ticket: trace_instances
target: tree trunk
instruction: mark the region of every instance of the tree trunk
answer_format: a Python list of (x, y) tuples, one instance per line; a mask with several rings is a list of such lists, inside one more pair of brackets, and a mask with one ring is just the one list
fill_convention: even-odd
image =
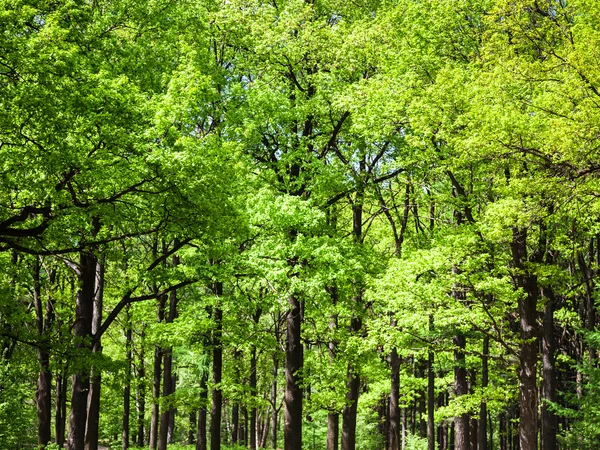
[(518, 287), (522, 289), (526, 295), (519, 296), (518, 307), (520, 319), (520, 336), (523, 341), (521, 345), (519, 356), (520, 363), (518, 376), (520, 384), (519, 401), (520, 411), (519, 434), (520, 450), (537, 450), (538, 419), (537, 384), (536, 375), (538, 350), (537, 335), (536, 310), (538, 290), (536, 277), (525, 269), (525, 264), (527, 260), (527, 233), (526, 229), (513, 228), (512, 256), (514, 268), (519, 272), (516, 276)]
[(213, 348), (213, 371), (212, 405), (210, 431), (211, 441), (211, 450), (220, 450), (221, 443), (220, 438), (222, 407), (222, 391), (220, 385), (222, 378), (222, 330), (222, 311), (220, 303), (223, 292), (222, 287), (222, 283), (216, 282), (212, 290), (217, 298), (217, 302), (214, 308), (213, 315), (215, 325), (212, 342)]
[(339, 414), (331, 411), (328, 415), (328, 425), (326, 443), (326, 450), (338, 450), (339, 424)]
[[(346, 404), (342, 413), (342, 425), (341, 450), (354, 450), (356, 446), (356, 429), (357, 411), (360, 383), (360, 379), (358, 373), (357, 374), (349, 364), (346, 387)], [(352, 331), (356, 331), (361, 329), (361, 322), (359, 318), (352, 318)]]
[[(467, 371), (465, 365), (465, 355), (464, 350), (466, 346), (466, 339), (463, 334), (459, 334), (454, 337), (453, 341), (456, 347), (454, 351), (454, 360), (455, 364), (454, 371), (454, 389), (457, 397), (468, 393)], [(463, 414), (454, 418), (454, 446), (455, 450), (469, 450), (470, 446), (469, 425), (469, 418), (468, 414)]]
[[(91, 351), (90, 344), (92, 337), (92, 319), (94, 307), (94, 299), (97, 259), (91, 251), (81, 251), (80, 255), (79, 274), (79, 288), (76, 298), (76, 318), (73, 330), (75, 341), (74, 345), (79, 357), (84, 358), (88, 356), (84, 353)], [(67, 443), (68, 450), (84, 450), (88, 401), (88, 394), (90, 386), (90, 372), (89, 365), (83, 363), (78, 371), (73, 377), (72, 385), (71, 406), (69, 425), (69, 433)]]
[(194, 445), (196, 440), (196, 435), (198, 426), (197, 425), (197, 411), (193, 411), (189, 413), (189, 423), (187, 443), (189, 445)]
[(202, 374), (200, 385), (201, 405), (200, 409), (198, 413), (198, 427), (196, 443), (196, 450), (207, 450), (207, 435), (206, 431), (207, 417), (207, 404), (208, 400), (207, 379), (207, 374)]
[[(162, 352), (160, 348), (156, 346), (154, 356), (153, 379), (153, 398), (149, 444), (151, 450), (156, 450), (158, 438), (159, 412), (159, 407), (158, 400), (160, 396), (161, 379), (162, 371)], [(160, 311), (164, 309), (164, 300), (161, 298), (162, 309), (159, 305), (159, 322), (162, 321), (162, 315)]]
[[(277, 448), (278, 415), (277, 398), (277, 380), (278, 374), (279, 360), (276, 352), (273, 356), (273, 369), (272, 376), (273, 378), (271, 388), (271, 401), (272, 409), (271, 422), (272, 420), (271, 429), (271, 444), (273, 449)], [(279, 341), (278, 336), (276, 336), (278, 342)]]
[(407, 413), (406, 415), (407, 410), (406, 408), (402, 408), (401, 413), (401, 437), (400, 441), (401, 445), (401, 450), (405, 450), (406, 446), (407, 426)]
[[(427, 392), (427, 430), (428, 450), (436, 450), (436, 437), (434, 417), (435, 407), (435, 376), (433, 368), (434, 360), (434, 352), (430, 349), (428, 353), (427, 371), (428, 375)], [(429, 315), (430, 331), (433, 331), (433, 316)]]
[[(348, 367), (346, 389), (346, 404), (342, 412), (342, 427), (341, 446), (342, 450), (355, 450), (356, 444), (356, 431), (357, 409), (359, 397), (360, 380), (358, 370), (358, 368), (349, 363)], [(364, 180), (360, 179), (358, 183), (355, 200), (352, 209), (353, 238), (356, 245), (361, 245), (363, 233), (362, 226)], [(358, 315), (363, 306), (363, 286), (357, 284), (355, 287), (356, 293), (354, 300), (356, 306), (356, 310), (351, 320), (350, 329), (351, 334), (359, 333), (362, 328), (362, 320)], [(359, 173), (362, 179), (366, 170), (366, 162), (363, 154), (359, 163)]]
[(131, 392), (132, 342), (132, 329), (130, 305), (127, 305), (126, 310), (126, 331), (125, 335), (126, 341), (126, 364), (125, 383), (123, 395), (123, 406), (122, 429), (122, 450), (128, 450), (130, 443), (130, 418)]
[(303, 355), (303, 346), (301, 342), (301, 325), (302, 321), (301, 312), (301, 306), (300, 302), (295, 294), (291, 294), (289, 297), (290, 310), (287, 317), (286, 363), (286, 383), (284, 400), (285, 404), (284, 421), (284, 450), (302, 450), (302, 423), (303, 419), (302, 414), (303, 392), (301, 385), (301, 371), (303, 367), (304, 356)]
[(55, 416), (55, 441), (61, 449), (65, 443), (66, 421), (66, 407), (67, 385), (66, 369), (62, 368), (60, 373), (56, 376), (56, 393)]
[(238, 442), (239, 424), (239, 406), (236, 402), (232, 407), (231, 420), (231, 444), (236, 446)]
[[(175, 391), (174, 387), (173, 366), (172, 347), (163, 349), (163, 380), (162, 384), (163, 388), (163, 398), (169, 397)], [(170, 420), (174, 409), (169, 398), (168, 406), (162, 412), (160, 416), (160, 425), (158, 439), (157, 450), (166, 450), (168, 442), (168, 435)], [(169, 313), (166, 318), (166, 323), (172, 323), (177, 316), (177, 291), (173, 290), (170, 294), (169, 299)], [(174, 255), (173, 260), (173, 267), (179, 263), (178, 257)]]
[[(172, 407), (169, 412), (169, 416), (167, 432), (167, 444), (174, 444), (175, 430), (175, 419), (177, 411), (177, 407)], [(172, 372), (171, 389), (171, 394), (175, 393), (177, 384), (177, 374)]]
[[(90, 375), (85, 438), (85, 450), (98, 450), (99, 424), (100, 402), (101, 378), (101, 368), (92, 366), (90, 370)], [(95, 336), (102, 324), (102, 315), (105, 267), (104, 260), (97, 262), (96, 266), (95, 281), (95, 288), (93, 304), (93, 314), (91, 327), (93, 336)], [(94, 342), (92, 349), (92, 353), (101, 353), (102, 349), (99, 337)]]
[(556, 402), (555, 372), (554, 365), (555, 354), (554, 331), (554, 320), (553, 316), (556, 300), (553, 292), (550, 288), (546, 290), (547, 299), (544, 310), (542, 349), (542, 393), (543, 401), (541, 405), (541, 445), (544, 450), (557, 450), (557, 419), (555, 414), (550, 408), (549, 402)]
[[(257, 386), (257, 362), (256, 347), (254, 344), (251, 351), (250, 372), (250, 392), (253, 400), (252, 405), (250, 421), (250, 444), (249, 446), (250, 450), (256, 450), (257, 446), (257, 419), (258, 411), (256, 406)], [(262, 312), (263, 311), (258, 307), (253, 317), (254, 323), (258, 326)]]
[(36, 394), (36, 401), (38, 424), (38, 445), (47, 445), (51, 440), (51, 415), (52, 379), (50, 367), (50, 354), (46, 340), (46, 335), (48, 328), (53, 316), (51, 301), (47, 302), (45, 316), (42, 304), (40, 277), (40, 268), (39, 257), (35, 257), (33, 268), (33, 294), (34, 306), (36, 314), (36, 321), (37, 333), (40, 344), (37, 351), (37, 357), (40, 369), (39, 370)]
[(390, 355), (391, 381), (391, 387), (389, 401), (389, 414), (388, 445), (388, 450), (400, 450), (400, 429), (401, 423), (399, 403), (399, 393), (400, 381), (399, 377), (400, 369), (400, 360), (396, 348), (392, 348)]
[(137, 386), (137, 399), (136, 403), (137, 411), (137, 446), (141, 447), (144, 446), (145, 440), (145, 407), (146, 385), (146, 379), (144, 355), (145, 325), (145, 323), (142, 328), (139, 355), (139, 364), (137, 372), (138, 381)]
[[(478, 450), (487, 450), (487, 404), (485, 400), (483, 400), (480, 405), (478, 433)], [(488, 385), (488, 366), (489, 344), (489, 337), (485, 336), (483, 340), (482, 359), (481, 386), (484, 391)]]

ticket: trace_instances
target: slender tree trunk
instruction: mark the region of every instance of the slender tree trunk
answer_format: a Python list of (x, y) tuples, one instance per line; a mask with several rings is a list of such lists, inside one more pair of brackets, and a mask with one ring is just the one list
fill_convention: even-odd
[[(98, 450), (99, 425), (100, 403), (101, 377), (101, 368), (92, 366), (90, 370), (90, 382), (88, 397), (87, 416), (85, 438), (85, 450)], [(105, 267), (103, 258), (102, 261), (98, 261), (96, 265), (94, 299), (93, 304), (92, 335), (96, 335), (102, 323), (102, 315)], [(95, 340), (92, 349), (92, 353), (101, 353), (102, 350), (100, 338)]]
[[(254, 344), (251, 351), (250, 372), (250, 392), (253, 398), (250, 421), (250, 444), (249, 446), (250, 450), (256, 450), (257, 446), (257, 421), (258, 411), (256, 406), (257, 386), (257, 362), (256, 347)], [(253, 316), (254, 323), (258, 326), (262, 312), (261, 308), (257, 308), (257, 309)]]
[(554, 363), (555, 358), (554, 327), (554, 311), (556, 299), (551, 289), (546, 290), (547, 299), (544, 310), (542, 349), (542, 393), (543, 401), (541, 405), (541, 442), (543, 450), (557, 450), (557, 441), (556, 437), (558, 432), (556, 415), (551, 409), (549, 403), (556, 401), (556, 390), (555, 383), (556, 381)]
[[(169, 416), (167, 434), (167, 443), (170, 444), (174, 443), (175, 431), (175, 419), (177, 411), (177, 407), (172, 407), (169, 412)], [(175, 393), (177, 384), (177, 374), (172, 372), (171, 389), (171, 394)]]
[[(153, 380), (153, 398), (149, 444), (151, 450), (156, 450), (158, 439), (159, 417), (159, 405), (158, 400), (160, 396), (161, 379), (162, 371), (162, 350), (157, 346), (154, 353)], [(162, 315), (160, 311), (164, 311), (164, 300), (161, 298), (162, 309), (159, 305), (159, 322), (162, 321)]]
[[(358, 373), (357, 374), (349, 364), (346, 387), (346, 405), (343, 410), (342, 415), (342, 425), (341, 450), (354, 450), (356, 446), (356, 429), (357, 411), (360, 383), (360, 379)], [(352, 318), (352, 331), (356, 331), (361, 329), (361, 322), (359, 318)]]
[(56, 395), (55, 418), (55, 442), (62, 448), (65, 442), (66, 422), (66, 407), (67, 385), (66, 370), (63, 368), (56, 377)]
[(208, 399), (207, 378), (207, 374), (202, 374), (200, 385), (201, 405), (200, 409), (198, 413), (198, 427), (196, 443), (196, 450), (207, 450), (207, 435), (206, 431), (207, 419), (207, 405)]
[[(454, 371), (454, 388), (456, 396), (466, 395), (468, 392), (467, 371), (465, 365), (465, 355), (464, 350), (466, 346), (466, 337), (462, 334), (457, 334), (453, 340), (456, 347), (454, 351), (454, 360), (455, 364)], [(469, 450), (470, 446), (469, 425), (469, 418), (468, 414), (463, 414), (454, 418), (454, 446), (455, 450)]]
[(222, 311), (220, 303), (223, 292), (222, 283), (216, 282), (213, 288), (213, 292), (218, 298), (213, 311), (213, 316), (215, 323), (212, 342), (213, 348), (213, 377), (212, 400), (211, 422), (210, 426), (211, 444), (211, 450), (220, 450), (221, 442), (220, 432), (221, 428), (222, 402), (222, 391), (220, 385), (222, 378), (222, 330)]
[(527, 259), (527, 230), (514, 228), (513, 232), (512, 253), (514, 268), (519, 271), (516, 277), (519, 288), (522, 288), (526, 295), (519, 296), (518, 307), (520, 319), (520, 336), (523, 341), (521, 345), (519, 356), (520, 363), (519, 370), (519, 380), (520, 384), (519, 401), (520, 411), (519, 434), (520, 450), (537, 450), (538, 420), (537, 382), (536, 378), (538, 350), (537, 336), (538, 332), (536, 320), (537, 312), (536, 308), (538, 295), (537, 278), (525, 269), (525, 263)]
[[(256, 433), (257, 419), (257, 409), (254, 402), (251, 404), (253, 405), (250, 412), (250, 427), (249, 446), (250, 450), (256, 450), (257, 446), (257, 437)], [(257, 395), (257, 373), (256, 375), (257, 367), (256, 349), (254, 345), (251, 351), (250, 374), (250, 391), (253, 398)]]
[[(271, 401), (272, 409), (271, 422), (272, 420), (271, 429), (271, 444), (273, 449), (277, 448), (278, 415), (277, 398), (277, 379), (278, 375), (279, 361), (277, 353), (273, 354), (273, 366), (271, 392)], [(278, 336), (276, 336), (277, 340), (278, 342)]]
[[(75, 349), (82, 353), (91, 350), (90, 344), (92, 337), (92, 320), (94, 305), (95, 284), (97, 260), (92, 251), (83, 251), (80, 253), (79, 278), (80, 284), (76, 299), (76, 318), (73, 330), (75, 341)], [(88, 394), (90, 386), (90, 369), (86, 364), (81, 364), (82, 368), (73, 376), (72, 386), (71, 405), (69, 424), (69, 434), (67, 442), (67, 450), (84, 450), (88, 401)]]
[[(327, 431), (326, 446), (326, 450), (338, 450), (339, 436), (339, 413), (336, 411), (329, 411), (327, 422), (328, 426)], [(337, 342), (333, 336), (328, 345), (329, 354), (329, 358), (333, 365), (335, 359)], [(332, 306), (336, 307), (338, 300), (338, 291), (335, 285), (328, 288), (332, 301)], [(333, 334), (337, 330), (338, 324), (338, 317), (335, 312), (330, 318), (329, 325), (329, 329)], [(335, 214), (332, 214), (330, 218), (330, 224), (335, 228)]]
[(126, 341), (126, 364), (125, 383), (123, 395), (123, 406), (122, 429), (122, 450), (128, 450), (130, 443), (130, 420), (131, 392), (132, 342), (132, 330), (130, 305), (127, 305), (126, 310), (126, 331), (125, 335)]
[(290, 307), (287, 318), (286, 363), (286, 384), (284, 402), (285, 402), (284, 423), (284, 450), (302, 450), (302, 423), (303, 419), (302, 414), (303, 392), (301, 385), (301, 371), (303, 367), (304, 356), (303, 355), (303, 346), (301, 342), (301, 325), (302, 321), (301, 312), (301, 305), (299, 300), (295, 294), (291, 294), (288, 299)]
[[(434, 417), (435, 407), (435, 374), (433, 369), (434, 359), (434, 353), (430, 347), (428, 354), (427, 371), (428, 376), (427, 391), (427, 430), (428, 450), (435, 450), (436, 446), (436, 438)], [(429, 314), (429, 329), (432, 333), (434, 329), (434, 322), (433, 315)]]
[(40, 268), (39, 257), (36, 256), (34, 261), (33, 270), (33, 294), (34, 306), (36, 314), (36, 322), (37, 332), (40, 343), (37, 352), (37, 356), (40, 369), (39, 370), (36, 394), (36, 401), (38, 424), (38, 445), (47, 445), (51, 440), (51, 413), (52, 379), (50, 367), (50, 354), (45, 337), (48, 328), (53, 316), (51, 301), (48, 299), (45, 316), (41, 295)]
[[(346, 389), (346, 404), (342, 412), (342, 427), (341, 446), (342, 450), (355, 450), (356, 444), (356, 432), (357, 410), (359, 397), (360, 381), (358, 368), (349, 363), (348, 367)], [(362, 226), (363, 204), (363, 180), (361, 179), (357, 188), (356, 197), (352, 208), (353, 222), (353, 237), (356, 245), (361, 245), (363, 234)], [(358, 315), (363, 306), (363, 286), (357, 284), (355, 287), (356, 291), (356, 295), (354, 299), (356, 306), (356, 310), (351, 320), (350, 329), (350, 334), (356, 334), (360, 332), (362, 328), (362, 320)], [(366, 162), (363, 154), (359, 163), (359, 172), (362, 179), (366, 170)]]
[(197, 411), (193, 411), (189, 413), (189, 424), (187, 444), (191, 445), (195, 444), (196, 440), (196, 435), (198, 426), (197, 425)]
[[(487, 404), (485, 400), (480, 403), (478, 435), (478, 450), (487, 450)], [(483, 340), (482, 358), (481, 387), (485, 390), (488, 386), (488, 366), (489, 344), (489, 337), (485, 336)]]
[(328, 425), (326, 443), (326, 450), (338, 450), (339, 426), (339, 413), (330, 412), (328, 415)]
[[(172, 355), (172, 347), (163, 349), (163, 398), (168, 397), (174, 393), (173, 358)], [(160, 416), (160, 423), (157, 450), (166, 450), (168, 442), (168, 435), (170, 420), (174, 409), (171, 405), (164, 409)], [(166, 323), (172, 323), (177, 316), (177, 291), (173, 290), (170, 294), (169, 299), (169, 313), (166, 319)], [(173, 266), (178, 265), (179, 261), (176, 255), (173, 258)]]
[(239, 406), (236, 402), (232, 407), (231, 418), (231, 444), (236, 446), (238, 442), (239, 426)]
[(137, 388), (137, 399), (136, 403), (137, 409), (137, 445), (141, 448), (144, 444), (145, 440), (145, 407), (146, 385), (146, 376), (144, 356), (145, 325), (145, 323), (142, 328), (139, 355), (139, 364), (137, 374), (138, 379)]
[(407, 426), (407, 409), (402, 407), (401, 412), (401, 440), (400, 438), (401, 444), (401, 450), (405, 450), (406, 446)]
[[(389, 418), (388, 441), (388, 450), (400, 450), (400, 427), (401, 423), (399, 403), (399, 395), (400, 381), (399, 377), (400, 371), (400, 360), (396, 348), (392, 348), (390, 355), (391, 379), (391, 386), (389, 402)], [(395, 326), (394, 322), (391, 326)]]

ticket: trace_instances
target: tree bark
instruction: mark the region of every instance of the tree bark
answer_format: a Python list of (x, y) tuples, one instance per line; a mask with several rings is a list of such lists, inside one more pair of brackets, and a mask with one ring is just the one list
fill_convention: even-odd
[[(257, 386), (257, 360), (256, 347), (254, 344), (251, 351), (250, 372), (250, 391), (253, 400), (252, 405), (250, 421), (250, 444), (249, 446), (250, 450), (256, 450), (257, 446), (257, 421), (258, 411), (256, 406)], [(262, 312), (261, 308), (259, 306), (253, 316), (254, 323), (258, 326)]]
[(63, 368), (60, 373), (56, 376), (56, 393), (55, 416), (55, 442), (62, 448), (65, 442), (66, 424), (66, 407), (67, 385), (66, 370)]
[[(346, 387), (346, 404), (342, 413), (342, 425), (341, 450), (354, 450), (356, 446), (356, 429), (357, 411), (360, 383), (360, 379), (358, 373), (357, 374), (349, 364)], [(352, 331), (356, 331), (360, 330), (362, 325), (359, 318), (353, 318), (351, 327)]]
[[(162, 384), (163, 388), (163, 398), (168, 397), (174, 393), (173, 359), (172, 354), (172, 347), (163, 349), (163, 380)], [(160, 418), (160, 426), (157, 446), (157, 450), (166, 450), (168, 442), (168, 435), (170, 420), (174, 410), (169, 398), (168, 406), (162, 412)], [(166, 323), (172, 323), (177, 316), (177, 290), (172, 290), (169, 296), (169, 312), (166, 318)], [(173, 266), (178, 265), (179, 261), (178, 256), (173, 256)]]
[(401, 423), (399, 403), (399, 395), (400, 381), (399, 377), (400, 369), (400, 360), (396, 348), (392, 348), (390, 355), (391, 381), (391, 387), (389, 401), (389, 418), (388, 441), (388, 450), (400, 450), (400, 427)]
[[(356, 432), (357, 410), (359, 397), (360, 381), (358, 368), (349, 363), (348, 367), (346, 389), (346, 403), (342, 413), (342, 427), (341, 446), (342, 450), (355, 450), (356, 444)], [(352, 207), (352, 224), (353, 228), (352, 232), (354, 241), (356, 245), (361, 245), (363, 236), (362, 223), (363, 210), (364, 180), (366, 169), (365, 155), (362, 155), (359, 164), (359, 174), (360, 178), (358, 182), (355, 201)], [(362, 320), (358, 315), (363, 306), (363, 286), (357, 283), (355, 287), (356, 293), (354, 300), (356, 306), (356, 310), (350, 324), (350, 334), (358, 334), (362, 328)]]
[(207, 378), (207, 374), (203, 374), (201, 378), (200, 384), (201, 406), (198, 412), (198, 428), (196, 442), (196, 450), (207, 450), (207, 435), (206, 431), (207, 419), (207, 406), (208, 399)]
[[(277, 382), (279, 363), (279, 358), (276, 352), (273, 356), (273, 366), (271, 392), (271, 403), (272, 407), (271, 424), (271, 444), (273, 449), (277, 448), (278, 415), (277, 398)], [(275, 336), (278, 343), (279, 341), (279, 336)]]
[[(80, 255), (79, 274), (79, 288), (76, 298), (76, 317), (73, 332), (75, 340), (75, 347), (78, 358), (87, 358), (90, 351), (90, 343), (92, 339), (92, 320), (94, 305), (95, 284), (97, 260), (92, 251), (81, 251)], [(67, 443), (68, 450), (83, 450), (85, 444), (86, 424), (88, 401), (88, 394), (90, 386), (90, 372), (88, 364), (83, 363), (77, 373), (73, 376), (71, 402), (71, 408), (69, 422), (69, 433)]]
[(50, 354), (46, 340), (46, 334), (53, 316), (52, 309), (51, 300), (48, 298), (45, 314), (43, 308), (40, 278), (40, 266), (39, 257), (36, 256), (34, 261), (33, 270), (33, 294), (34, 306), (36, 314), (36, 321), (37, 333), (40, 343), (37, 350), (37, 357), (40, 369), (39, 370), (36, 394), (36, 401), (38, 424), (38, 445), (47, 445), (51, 440), (51, 415), (52, 379), (50, 367)]
[[(483, 400), (480, 405), (478, 435), (478, 450), (487, 450), (487, 404), (485, 400)], [(489, 337), (485, 336), (483, 340), (482, 357), (481, 387), (484, 391), (488, 386), (489, 377), (488, 374), (488, 366), (489, 344)]]
[(130, 443), (130, 417), (131, 395), (132, 351), (132, 330), (130, 305), (127, 305), (126, 310), (126, 331), (125, 335), (126, 343), (126, 363), (125, 384), (123, 394), (123, 406), (122, 429), (122, 450), (128, 450)]
[[(468, 394), (467, 372), (465, 364), (465, 355), (464, 350), (466, 346), (466, 337), (462, 334), (457, 334), (453, 340), (456, 347), (454, 351), (454, 389), (457, 397)], [(469, 433), (470, 429), (469, 418), (468, 414), (463, 414), (454, 418), (454, 446), (455, 450), (469, 450), (470, 446), (470, 438)]]
[(291, 294), (288, 299), (290, 307), (287, 318), (286, 363), (286, 383), (284, 400), (285, 404), (284, 421), (284, 450), (302, 450), (302, 416), (303, 390), (301, 386), (301, 371), (303, 367), (304, 356), (303, 355), (303, 346), (301, 342), (301, 305), (299, 300), (295, 294)]
[[(153, 398), (149, 444), (151, 450), (156, 450), (158, 438), (159, 416), (159, 407), (158, 400), (160, 396), (161, 379), (162, 371), (162, 350), (156, 346), (154, 354), (153, 381)], [(162, 321), (161, 309), (164, 313), (164, 299), (160, 299), (160, 303), (163, 307), (159, 306), (159, 322)]]
[[(85, 450), (98, 450), (99, 426), (100, 402), (101, 378), (101, 368), (92, 366), (90, 369), (90, 375), (85, 438)], [(95, 278), (95, 288), (93, 302), (93, 314), (91, 328), (93, 336), (97, 333), (102, 323), (102, 315), (104, 284), (105, 265), (103, 260), (96, 263)], [(101, 353), (102, 349), (99, 337), (94, 342), (92, 349), (92, 353)]]
[(520, 412), (519, 433), (520, 450), (537, 450), (538, 419), (537, 382), (536, 378), (538, 349), (537, 336), (538, 332), (536, 320), (537, 312), (536, 308), (538, 295), (537, 278), (524, 267), (527, 260), (527, 229), (513, 228), (513, 234), (512, 251), (513, 265), (516, 270), (517, 287), (522, 289), (526, 295), (519, 296), (518, 305), (520, 324), (520, 336), (522, 340), (519, 356), (519, 380), (520, 384), (519, 399)]
[(145, 323), (142, 328), (139, 355), (139, 364), (137, 372), (138, 381), (137, 386), (137, 399), (136, 403), (137, 411), (137, 440), (136, 444), (140, 447), (144, 446), (145, 440), (145, 407), (146, 385), (146, 376), (144, 354)]
[(239, 427), (239, 406), (236, 402), (232, 407), (231, 420), (231, 445), (237, 445), (238, 441)]
[[(427, 371), (428, 376), (427, 391), (427, 430), (428, 450), (436, 450), (436, 437), (434, 417), (435, 407), (435, 374), (433, 369), (434, 359), (434, 353), (430, 347), (428, 354)], [(434, 325), (433, 320), (433, 315), (430, 314), (429, 319), (429, 328), (432, 332)]]
[(542, 393), (543, 401), (541, 405), (541, 445), (544, 450), (557, 450), (557, 441), (556, 437), (558, 432), (556, 415), (550, 408), (549, 402), (556, 402), (556, 381), (554, 364), (555, 360), (554, 323), (554, 312), (556, 300), (552, 289), (546, 289), (547, 300), (544, 309), (542, 349)]
[(213, 291), (217, 299), (213, 312), (213, 316), (215, 323), (212, 342), (213, 350), (213, 371), (212, 405), (210, 431), (211, 441), (211, 450), (220, 450), (221, 443), (220, 438), (222, 407), (222, 391), (220, 385), (222, 378), (222, 330), (222, 311), (220, 303), (223, 292), (222, 283), (216, 282), (213, 287)]

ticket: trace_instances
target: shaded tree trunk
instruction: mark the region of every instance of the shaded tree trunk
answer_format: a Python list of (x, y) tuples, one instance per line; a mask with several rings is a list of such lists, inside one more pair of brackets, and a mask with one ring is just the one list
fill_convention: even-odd
[[(79, 272), (79, 288), (76, 298), (76, 317), (73, 332), (75, 340), (75, 348), (78, 353), (78, 357), (86, 357), (85, 353), (91, 351), (90, 343), (92, 339), (92, 318), (93, 314), (97, 260), (92, 251), (81, 251), (80, 255)], [(71, 407), (69, 422), (69, 433), (67, 443), (68, 450), (80, 450), (84, 449), (86, 430), (86, 425), (88, 402), (88, 394), (90, 386), (90, 374), (89, 365), (82, 363), (78, 372), (74, 374), (72, 384)]]
[(301, 305), (299, 300), (295, 294), (291, 294), (288, 299), (290, 307), (287, 318), (286, 361), (286, 383), (284, 400), (285, 404), (284, 421), (284, 450), (302, 450), (302, 415), (303, 393), (301, 385), (301, 372), (304, 360), (303, 351), (303, 346), (301, 342)]
[(139, 354), (139, 364), (137, 372), (138, 381), (137, 386), (137, 399), (136, 403), (137, 411), (137, 445), (141, 447), (144, 445), (145, 439), (145, 407), (146, 385), (146, 378), (144, 355), (145, 326), (144, 324), (141, 334), (141, 340)]
[[(436, 437), (434, 417), (435, 407), (435, 374), (433, 369), (434, 359), (434, 353), (430, 347), (428, 354), (427, 369), (428, 379), (427, 386), (427, 430), (428, 450), (435, 450), (436, 446)], [(432, 333), (434, 326), (433, 315), (429, 314), (429, 329)]]
[(538, 350), (537, 336), (538, 332), (536, 323), (537, 315), (536, 307), (538, 294), (537, 277), (526, 270), (525, 265), (528, 259), (527, 254), (527, 233), (526, 229), (513, 228), (512, 252), (513, 266), (518, 271), (516, 275), (517, 287), (522, 289), (526, 295), (519, 296), (518, 307), (520, 320), (519, 325), (520, 336), (523, 341), (520, 348), (519, 357), (519, 369), (518, 373), (520, 385), (519, 396), (520, 415), (519, 430), (520, 450), (537, 450), (538, 419), (537, 382), (536, 378)]
[[(346, 405), (343, 410), (342, 415), (342, 425), (341, 450), (354, 450), (356, 446), (356, 429), (357, 411), (360, 383), (360, 379), (358, 373), (357, 374), (349, 364), (346, 387)], [(357, 331), (361, 329), (361, 322), (359, 318), (354, 318), (352, 321), (352, 331)]]
[(55, 442), (62, 448), (65, 443), (66, 423), (66, 409), (67, 383), (66, 370), (63, 368), (60, 373), (56, 376), (56, 392), (55, 415)]
[[(278, 355), (274, 353), (273, 358), (273, 369), (272, 376), (273, 378), (271, 388), (271, 402), (272, 408), (271, 423), (271, 444), (273, 449), (277, 448), (278, 415), (277, 398), (277, 378), (278, 374), (279, 362)], [(276, 336), (277, 341), (279, 341), (278, 336)]]
[[(484, 399), (480, 405), (478, 435), (478, 450), (487, 450), (487, 404)], [(481, 387), (485, 390), (488, 386), (489, 377), (488, 372), (489, 339), (486, 335), (483, 340), (482, 356), (481, 365), (482, 363), (481, 382)]]
[(122, 450), (128, 450), (130, 443), (130, 418), (131, 392), (132, 342), (132, 330), (130, 305), (127, 305), (126, 310), (126, 363), (125, 384), (123, 394), (123, 406), (122, 429)]
[[(256, 347), (254, 344), (251, 351), (250, 372), (250, 392), (254, 400), (257, 395), (257, 362)], [(257, 427), (258, 411), (256, 405), (256, 401), (253, 401), (252, 405), (250, 421), (250, 443), (249, 448), (252, 450), (256, 450), (257, 446)], [(257, 309), (253, 316), (254, 323), (258, 326), (262, 312), (261, 308), (257, 308)]]
[[(163, 356), (163, 377), (162, 384), (163, 390), (162, 397), (168, 397), (174, 393), (173, 358), (172, 353), (172, 346), (162, 350)], [(157, 446), (157, 450), (166, 450), (168, 442), (168, 436), (170, 421), (174, 408), (170, 405), (163, 410), (160, 416), (160, 426)], [(169, 313), (166, 319), (166, 323), (172, 323), (177, 316), (177, 290), (172, 290), (169, 296)], [(177, 256), (173, 256), (173, 266), (178, 265), (179, 261)]]
[[(399, 398), (400, 378), (399, 380), (400, 368), (400, 360), (396, 348), (392, 348), (390, 355), (391, 381), (391, 387), (389, 401), (389, 426), (387, 443), (388, 441), (388, 450), (400, 450), (400, 429), (401, 421), (400, 417)], [(391, 326), (395, 326), (394, 322)]]
[(207, 378), (207, 374), (203, 374), (201, 378), (200, 384), (201, 406), (198, 412), (198, 426), (196, 442), (196, 450), (207, 450), (207, 435), (206, 431), (207, 419), (207, 407), (208, 399)]
[[(154, 354), (153, 379), (153, 399), (149, 443), (150, 449), (154, 450), (157, 448), (159, 421), (159, 407), (158, 400), (160, 396), (161, 379), (162, 371), (162, 352), (160, 348), (156, 346)], [(159, 322), (162, 321), (162, 317), (164, 313), (164, 298), (159, 301), (160, 305), (159, 308)]]
[[(468, 394), (468, 389), (467, 374), (464, 350), (466, 346), (466, 339), (463, 334), (459, 334), (454, 337), (453, 341), (456, 347), (454, 351), (454, 388), (456, 396), (459, 396)], [(470, 429), (469, 417), (468, 414), (463, 414), (454, 418), (454, 448), (457, 450), (469, 450), (470, 444), (470, 437), (469, 433)]]
[(36, 323), (37, 333), (40, 343), (37, 349), (37, 357), (40, 369), (39, 370), (36, 393), (36, 401), (38, 424), (38, 445), (47, 445), (51, 440), (52, 378), (50, 366), (50, 354), (46, 340), (46, 334), (53, 318), (51, 299), (48, 299), (45, 314), (43, 308), (43, 304), (41, 296), (40, 267), (39, 257), (35, 257), (33, 268), (33, 293), (34, 307), (36, 314)]
[[(101, 368), (92, 366), (90, 370), (90, 375), (85, 438), (85, 446), (86, 450), (98, 450), (99, 426), (100, 402), (101, 378)], [(95, 288), (93, 304), (93, 314), (91, 327), (93, 336), (95, 336), (102, 324), (102, 315), (104, 284), (105, 263), (102, 257), (102, 261), (98, 261), (96, 265), (95, 282)], [(99, 336), (94, 342), (92, 349), (92, 353), (101, 353), (102, 349)]]
[(556, 402), (556, 380), (554, 364), (555, 362), (554, 323), (554, 312), (556, 300), (552, 289), (546, 289), (547, 300), (544, 308), (543, 327), (543, 336), (541, 344), (542, 350), (542, 393), (543, 401), (541, 405), (541, 444), (543, 450), (557, 450), (557, 419), (555, 414), (550, 408), (549, 402)]
[(213, 292), (218, 298), (213, 311), (213, 318), (215, 322), (215, 327), (213, 331), (212, 342), (213, 349), (212, 353), (213, 365), (212, 371), (213, 377), (211, 422), (210, 426), (211, 446), (211, 450), (220, 450), (221, 443), (220, 436), (222, 409), (222, 391), (220, 385), (222, 378), (222, 330), (222, 311), (220, 303), (223, 292), (222, 282), (215, 282), (213, 288)]
[[(360, 381), (358, 368), (349, 363), (348, 367), (346, 389), (346, 404), (342, 412), (342, 427), (341, 446), (342, 450), (354, 450), (356, 446), (356, 432), (357, 410), (359, 397)], [(353, 228), (352, 232), (355, 244), (360, 245), (362, 242), (363, 233), (362, 224), (364, 187), (362, 178), (365, 176), (366, 166), (365, 156), (363, 154), (359, 162), (359, 173), (361, 178), (358, 182), (355, 201), (352, 207), (352, 222)], [(357, 284), (355, 287), (356, 293), (354, 300), (356, 308), (350, 323), (350, 333), (355, 334), (360, 332), (362, 328), (362, 319), (358, 316), (363, 305), (363, 300), (362, 296), (363, 286)]]

